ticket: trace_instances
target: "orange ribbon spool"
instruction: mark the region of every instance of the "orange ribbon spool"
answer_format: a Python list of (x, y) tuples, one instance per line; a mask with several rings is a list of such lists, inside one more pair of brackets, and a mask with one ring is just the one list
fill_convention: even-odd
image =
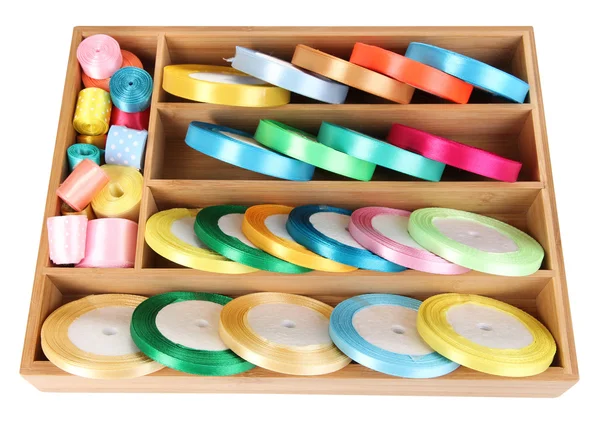
[(356, 43), (350, 58), (350, 62), (363, 67), (382, 74), (439, 97), (461, 104), (467, 103), (472, 92), (473, 86), (461, 80), (439, 70), (382, 48), (361, 43)]
[[(102, 79), (94, 79), (90, 77), (86, 74), (82, 72), (82, 82), (86, 88), (93, 87), (100, 88), (110, 93), (109, 86), (110, 78)], [(126, 50), (121, 50), (122, 57), (123, 59), (121, 68), (126, 67), (137, 67), (143, 69), (143, 65), (139, 58), (134, 54)]]

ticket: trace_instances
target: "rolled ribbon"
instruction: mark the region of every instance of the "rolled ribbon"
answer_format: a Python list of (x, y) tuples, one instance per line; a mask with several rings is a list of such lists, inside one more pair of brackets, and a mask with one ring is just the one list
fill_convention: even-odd
[(245, 169), (283, 179), (298, 181), (310, 181), (314, 172), (314, 166), (267, 149), (253, 139), (251, 135), (239, 130), (196, 121), (192, 121), (189, 125), (185, 140), (187, 145), (200, 152), (217, 159)]
[[(87, 75), (88, 74), (82, 73), (82, 82), (86, 88), (90, 87), (94, 87), (102, 89), (109, 92), (110, 77), (103, 79), (94, 79)], [(139, 59), (139, 58), (132, 53), (126, 50), (121, 50), (122, 60), (121, 68), (126, 67), (132, 67), (143, 68), (142, 62)]]
[(96, 146), (97, 148), (101, 150), (105, 150), (106, 146), (106, 143), (107, 135), (105, 134), (101, 135), (94, 136), (84, 135), (78, 135), (77, 137), (77, 141), (78, 143), (89, 144)]
[(412, 97), (414, 92), (414, 88), (408, 85), (373, 71), (304, 45), (300, 44), (296, 46), (292, 62), (293, 64), (339, 82), (383, 98), (399, 103), (406, 104), (410, 103)]
[(512, 182), (517, 181), (522, 164), (517, 162), (474, 147), (469, 146), (416, 129), (395, 123), (392, 127), (387, 137), (387, 141), (395, 146), (413, 151), (430, 159), (444, 163), (463, 170), (501, 181)]
[(124, 67), (116, 72), (111, 78), (109, 86), (110, 90), (110, 96), (115, 107), (123, 111), (130, 113), (137, 113), (145, 110), (150, 106), (153, 87), (152, 77), (146, 70), (135, 67)]
[(100, 218), (88, 222), (86, 244), (86, 253), (84, 259), (75, 266), (78, 268), (130, 268), (134, 267), (138, 224), (127, 219), (117, 218)]
[(82, 211), (77, 211), (71, 208), (68, 204), (63, 202), (61, 205), (61, 215), (65, 216), (72, 215), (85, 215), (89, 221), (90, 220), (97, 218), (96, 217), (91, 207), (91, 205), (86, 206), (85, 209), (81, 210)]
[(107, 35), (102, 34), (98, 34), (85, 38), (79, 45), (77, 49), (77, 58), (85, 74), (94, 79), (102, 79), (109, 78), (121, 67), (123, 60), (119, 43), (113, 38)]
[(411, 42), (406, 52), (406, 57), (433, 67), (458, 78), (474, 86), (518, 103), (523, 103), (529, 90), (529, 85), (516, 77), (482, 62), (446, 49), (422, 43)]
[(73, 121), (73, 126), (76, 131), (82, 135), (95, 136), (107, 134), (109, 128), (109, 124), (112, 106), (110, 96), (107, 92), (99, 88), (85, 88), (79, 92), (76, 108)]
[(236, 56), (231, 60), (232, 67), (240, 71), (292, 92), (327, 103), (340, 104), (345, 101), (348, 91), (348, 87), (325, 78), (307, 72), (286, 61), (244, 47), (236, 46)]
[(419, 178), (431, 181), (440, 181), (446, 164), (426, 158), (422, 156), (347, 128), (327, 122), (322, 122), (317, 138), (320, 143), (359, 159)]
[(363, 181), (367, 181), (372, 178), (376, 165), (350, 156), (317, 142), (315, 137), (310, 134), (273, 120), (260, 120), (254, 138), (260, 143), (281, 153), (309, 164), (347, 177)]
[(85, 257), (85, 249), (87, 226), (87, 217), (84, 215), (70, 215), (64, 216), (49, 217), (47, 220), (47, 229), (49, 245), (49, 254), (51, 261), (58, 265), (71, 264), (77, 264)]
[(124, 218), (135, 222), (138, 220), (140, 204), (143, 190), (143, 177), (135, 168), (116, 165), (104, 165), (100, 168), (106, 173), (110, 180), (108, 184), (92, 199), (91, 205), (98, 218)]
[(57, 195), (74, 210), (81, 211), (87, 207), (95, 196), (107, 185), (110, 179), (108, 175), (95, 163), (89, 159), (85, 159), (77, 166), (59, 187), (57, 190)]
[(105, 161), (110, 165), (127, 166), (140, 170), (143, 168), (143, 161), (145, 157), (145, 150), (148, 133), (146, 130), (138, 130), (132, 129), (122, 126), (113, 125), (110, 129), (107, 137)]
[(85, 159), (90, 159), (98, 165), (100, 165), (100, 150), (96, 146), (89, 144), (77, 143), (70, 146), (67, 150), (67, 156), (69, 164), (69, 170), (72, 171), (80, 163)]
[(306, 205), (294, 208), (290, 213), (286, 225), (287, 231), (294, 240), (314, 253), (337, 262), (362, 269), (386, 272), (400, 272), (405, 270), (406, 268), (381, 258), (367, 250), (354, 240), (348, 231), (348, 224), (350, 220), (351, 211), (345, 209), (321, 205)]
[(163, 89), (173, 95), (194, 101), (235, 106), (258, 107), (267, 107), (280, 106), (289, 103), (290, 97), (289, 91), (270, 85), (265, 82), (231, 68), (222, 66), (190, 65), (172, 65), (164, 67), (163, 80)]
[(149, 124), (150, 112), (150, 108), (140, 112), (129, 113), (121, 110), (116, 107), (112, 110), (110, 123), (111, 125), (122, 126), (126, 127), (130, 129), (139, 130), (148, 130)]
[(426, 343), (442, 355), (466, 367), (489, 374), (511, 377), (522, 377), (536, 375), (546, 370), (552, 362), (556, 351), (556, 344), (550, 332), (536, 319), (522, 310), (505, 303), (489, 298), (475, 295), (450, 293), (437, 295), (425, 300), (419, 309), (417, 324), (418, 332)]
[(460, 366), (437, 353), (422, 340), (417, 330), (417, 314), (421, 301), (406, 297), (389, 294), (364, 294), (343, 301), (335, 307), (331, 315), (329, 330), (330, 336), (335, 345), (346, 355), (364, 366), (386, 374), (408, 378), (432, 378), (442, 376), (455, 370)]

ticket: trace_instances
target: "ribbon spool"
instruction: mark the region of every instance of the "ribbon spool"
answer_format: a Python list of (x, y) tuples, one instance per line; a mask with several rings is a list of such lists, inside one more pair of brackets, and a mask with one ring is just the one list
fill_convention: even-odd
[(97, 218), (96, 217), (91, 207), (91, 205), (86, 206), (85, 209), (81, 210), (82, 211), (77, 211), (71, 208), (68, 204), (63, 202), (61, 205), (61, 210), (60, 208), (61, 215), (65, 216), (72, 215), (85, 215), (89, 221), (90, 220)]
[(410, 378), (432, 378), (442, 376), (456, 370), (460, 365), (438, 354), (422, 340), (417, 330), (417, 315), (421, 301), (406, 297), (389, 294), (364, 294), (343, 301), (335, 307), (331, 316), (329, 328), (330, 337), (336, 346), (345, 354), (360, 364), (376, 371), (395, 376)]
[(115, 107), (123, 111), (130, 113), (137, 113), (145, 110), (150, 106), (153, 87), (152, 77), (146, 70), (135, 67), (124, 67), (116, 72), (111, 78), (109, 86), (110, 90), (110, 96)]
[(270, 85), (265, 82), (231, 68), (222, 66), (196, 65), (175, 65), (165, 66), (163, 74), (163, 89), (173, 95), (194, 101), (216, 104), (235, 106), (256, 107), (271, 107), (284, 105), (290, 102), (290, 95), (289, 91)]
[(237, 356), (225, 345), (219, 336), (219, 319), (223, 306), (231, 301), (230, 297), (217, 294), (188, 292), (170, 292), (152, 297), (140, 304), (134, 311), (131, 322), (131, 335), (134, 342), (144, 354), (163, 365), (179, 371), (193, 374), (213, 376), (224, 376), (237, 374), (252, 369), (254, 365)]
[(353, 49), (350, 62), (385, 75), (421, 90), (451, 101), (466, 105), (473, 90), (473, 86), (461, 80), (439, 70), (403, 56), (378, 47), (361, 43), (356, 43)]
[(409, 220), (408, 231), (414, 240), (423, 247), (439, 256), (456, 264), (481, 272), (505, 276), (525, 276), (533, 274), (540, 268), (544, 255), (544, 250), (536, 240), (520, 230), (505, 223), (492, 218), (464, 211), (440, 208), (423, 208), (412, 213)]
[(289, 234), (286, 229), (289, 214), (293, 208), (279, 205), (256, 205), (247, 209), (244, 215), (244, 220), (242, 224), (242, 231), (251, 243), (260, 249), (274, 256), (293, 264), (307, 268), (329, 272), (350, 272), (358, 268), (335, 262), (315, 254), (296, 242)]
[(116, 165), (104, 165), (100, 168), (108, 175), (110, 181), (92, 200), (91, 204), (95, 214), (100, 218), (124, 218), (136, 222), (139, 217), (139, 211), (143, 188), (143, 177), (139, 172), (133, 168)]
[(247, 48), (236, 46), (236, 54), (231, 63), (233, 68), (284, 89), (323, 102), (333, 104), (341, 104), (345, 101), (349, 87), (307, 72), (286, 61)]
[(387, 143), (352, 130), (327, 122), (322, 122), (317, 138), (318, 142), (344, 153), (362, 160), (419, 178), (431, 181), (439, 181), (445, 168), (445, 164), (424, 157), (411, 152), (391, 145)]
[(110, 122), (111, 126), (122, 126), (126, 127), (130, 129), (139, 130), (148, 130), (149, 126), (150, 108), (140, 112), (130, 113), (123, 111), (116, 107), (112, 110)]
[(85, 74), (94, 79), (104, 79), (109, 78), (121, 67), (123, 60), (119, 43), (113, 38), (107, 35), (98, 34), (85, 38), (79, 45), (77, 49), (77, 58)]
[(512, 182), (517, 181), (522, 164), (519, 162), (507, 159), (486, 151), (427, 133), (410, 127), (394, 123), (387, 137), (387, 141), (395, 146), (413, 151), (426, 157), (466, 171), (501, 181)]
[(95, 136), (107, 134), (109, 128), (109, 124), (112, 106), (110, 95), (105, 91), (99, 88), (85, 88), (79, 92), (76, 108), (73, 121), (73, 126), (76, 131), (82, 135)]
[(381, 207), (364, 207), (353, 212), (348, 227), (349, 234), (361, 245), (373, 253), (385, 259), (408, 268), (430, 273), (441, 274), (451, 274), (455, 275), (466, 273), (469, 269), (449, 262), (426, 250), (411, 238), (408, 232), (408, 225), (411, 212), (403, 210)]
[(47, 229), (49, 245), (49, 257), (56, 265), (73, 264), (79, 263), (85, 257), (85, 249), (87, 226), (87, 217), (84, 215), (71, 215), (65, 216), (48, 217), (47, 221)]
[(106, 154), (105, 158), (107, 163), (112, 165), (127, 166), (132, 167), (138, 170), (143, 169), (143, 162), (145, 155), (145, 150), (148, 133), (146, 130), (136, 130), (121, 126), (112, 125), (109, 131), (106, 144)]
[[(94, 87), (102, 89), (109, 92), (110, 77), (103, 79), (94, 79), (84, 73), (82, 76), (82, 82), (86, 88), (90, 87)], [(130, 52), (126, 50), (121, 50), (122, 60), (121, 68), (128, 67), (135, 67), (143, 69), (142, 63), (137, 56)]]
[(536, 319), (522, 310), (497, 300), (476, 295), (450, 293), (437, 295), (425, 300), (419, 309), (417, 324), (418, 331), (425, 342), (442, 355), (462, 365), (484, 373), (512, 377), (522, 377), (536, 375), (546, 370), (552, 362), (556, 351), (556, 344), (550, 332)]
[(77, 166), (59, 187), (56, 192), (59, 197), (73, 209), (77, 211), (81, 211), (87, 207), (95, 196), (107, 185), (110, 179), (107, 173), (98, 165), (89, 159), (85, 159)]
[(313, 299), (292, 294), (274, 293), (254, 293), (237, 298), (225, 305), (221, 313), (219, 332), (222, 340), (237, 355), (258, 366), (280, 373), (295, 375), (318, 375), (338, 371), (349, 364), (350, 360), (337, 349), (330, 339), (328, 332), (329, 318), (333, 309), (328, 305)]
[(117, 218), (100, 218), (88, 222), (86, 242), (86, 253), (84, 259), (79, 262), (76, 266), (78, 268), (130, 268), (134, 267), (138, 224), (127, 219)]
[(103, 150), (106, 148), (106, 142), (107, 136), (108, 135), (105, 134), (101, 135), (94, 136), (84, 135), (78, 135), (77, 137), (77, 141), (78, 143), (89, 144), (96, 146), (98, 149)]
[(122, 379), (139, 377), (161, 370), (163, 366), (142, 354), (133, 342), (129, 330), (132, 313), (136, 307), (147, 298), (141, 296), (120, 294), (104, 294), (102, 295), (92, 295), (66, 304), (54, 311), (45, 321), (41, 330), (41, 347), (48, 360), (64, 371), (78, 376), (96, 379)]
[(247, 206), (222, 205), (204, 208), (198, 212), (194, 226), (194, 230), (200, 241), (216, 252), (234, 261), (258, 269), (273, 272), (295, 274), (308, 272), (311, 270), (279, 259), (257, 248), (246, 238), (242, 231), (242, 224)]
[(70, 146), (67, 150), (67, 156), (69, 164), (69, 170), (72, 171), (80, 163), (85, 159), (89, 159), (98, 165), (100, 165), (100, 150), (96, 146), (88, 144), (83, 144), (77, 143)]
[(273, 120), (260, 120), (254, 138), (260, 143), (281, 153), (309, 164), (347, 177), (363, 181), (368, 181), (372, 178), (376, 165), (350, 156), (317, 142), (315, 137), (307, 133), (284, 124)]
[(256, 272), (257, 269), (232, 261), (223, 256), (208, 249), (197, 237), (194, 232), (194, 224), (198, 210), (192, 209), (175, 208), (153, 214), (146, 222), (145, 239), (148, 246), (161, 256), (182, 266), (209, 272), (229, 274), (239, 274)]
[(265, 148), (253, 139), (251, 135), (239, 130), (197, 121), (192, 121), (189, 125), (185, 140), (186, 144), (195, 150), (222, 161), (255, 172), (283, 179), (298, 181), (311, 181), (314, 171), (314, 166), (277, 153)]
[(294, 208), (290, 213), (286, 225), (287, 231), (294, 240), (314, 253), (337, 262), (362, 269), (386, 272), (400, 272), (405, 270), (406, 268), (381, 258), (367, 250), (354, 240), (348, 231), (348, 224), (350, 220), (351, 211), (339, 208), (327, 206), (306, 205)]
[(529, 90), (529, 85), (516, 77), (482, 62), (460, 54), (431, 45), (415, 42), (409, 44), (405, 55), (409, 58), (440, 70), (465, 81), (474, 86), (518, 103), (523, 103)]
[(304, 45), (299, 44), (296, 47), (292, 61), (293, 64), (344, 84), (397, 103), (406, 104), (410, 103), (412, 97), (414, 92), (414, 88), (406, 84), (370, 70)]

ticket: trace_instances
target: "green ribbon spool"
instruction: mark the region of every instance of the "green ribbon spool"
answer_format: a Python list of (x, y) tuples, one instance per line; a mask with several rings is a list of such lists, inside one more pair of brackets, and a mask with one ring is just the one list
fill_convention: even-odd
[[(207, 301), (223, 306), (233, 299), (219, 294), (187, 292), (170, 292), (149, 298), (141, 303), (135, 310), (132, 316), (131, 327), (131, 334), (133, 341), (143, 354), (154, 360), (170, 368), (187, 373), (211, 376), (225, 376), (237, 374), (252, 369), (254, 365), (241, 358), (230, 350), (210, 351), (191, 348), (171, 341), (164, 336), (159, 330), (156, 323), (156, 319), (159, 312), (169, 305), (189, 301)], [(196, 329), (213, 329), (218, 336), (218, 319), (215, 326), (207, 325), (205, 320), (200, 319)], [(182, 314), (183, 318), (187, 314)]]
[(312, 135), (279, 122), (272, 120), (261, 120), (255, 133), (255, 140), (268, 147), (281, 153), (325, 170), (358, 180), (368, 181), (372, 178), (376, 165), (372, 163), (356, 158), (319, 143), (316, 138)]
[(419, 178), (431, 181), (440, 181), (446, 164), (429, 159), (417, 154), (347, 128), (327, 122), (322, 122), (317, 138), (318, 142), (354, 157), (406, 174)]
[[(236, 262), (258, 269), (274, 272), (296, 274), (309, 272), (312, 270), (288, 262), (273, 256), (259, 249), (246, 244), (235, 237), (227, 234), (223, 232), (219, 225), (219, 220), (224, 216), (237, 214), (241, 215), (239, 226), (239, 234), (244, 235), (241, 231), (241, 223), (244, 214), (248, 207), (236, 205), (221, 205), (204, 208), (198, 212), (194, 226), (194, 230), (198, 238), (212, 250)], [(236, 224), (238, 221), (229, 221)]]
[(67, 148), (67, 155), (69, 166), (69, 170), (71, 171), (81, 162), (86, 159), (90, 159), (98, 165), (100, 165), (101, 157), (104, 155), (99, 148), (94, 145), (90, 144), (82, 143), (76, 143)]

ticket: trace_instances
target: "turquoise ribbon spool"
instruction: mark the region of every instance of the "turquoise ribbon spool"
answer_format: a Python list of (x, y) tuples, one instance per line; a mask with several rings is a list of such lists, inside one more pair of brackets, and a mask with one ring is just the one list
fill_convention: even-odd
[(70, 172), (81, 162), (86, 159), (89, 159), (99, 165), (100, 165), (101, 158), (102, 154), (100, 149), (94, 145), (82, 143), (77, 143), (70, 146), (67, 150), (67, 155)]
[(153, 83), (151, 75), (144, 70), (136, 67), (123, 67), (112, 76), (109, 83), (110, 94), (113, 104), (122, 111), (130, 113), (134, 113), (144, 111), (150, 106), (153, 87)]

